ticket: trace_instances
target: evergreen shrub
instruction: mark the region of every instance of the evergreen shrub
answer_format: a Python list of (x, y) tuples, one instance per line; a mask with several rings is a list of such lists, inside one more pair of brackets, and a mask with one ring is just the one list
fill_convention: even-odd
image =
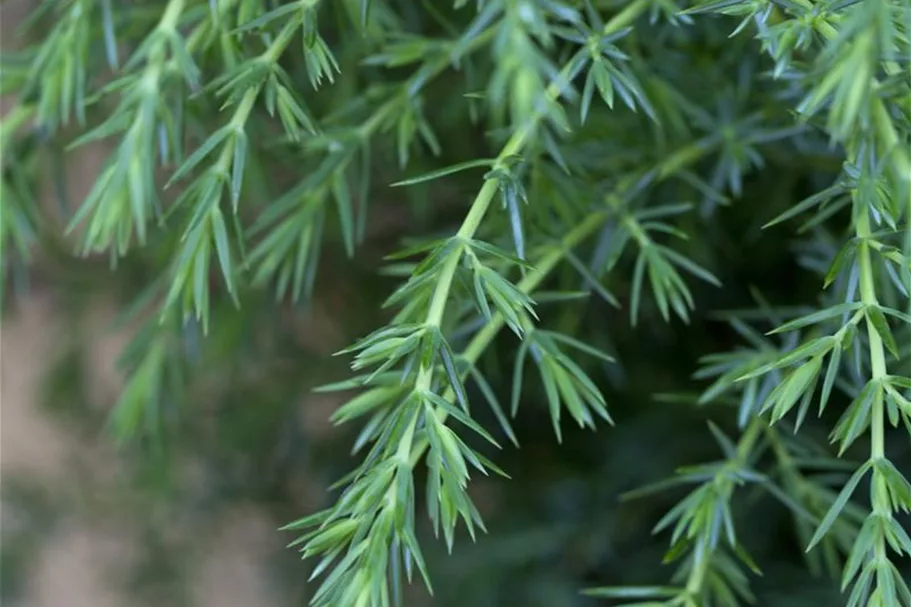
[[(911, 536), (911, 3), (907, 0), (210, 0), (44, 0), (23, 27), (24, 49), (4, 56), (2, 90), (18, 99), (3, 121), (2, 230), (5, 307), (14, 306), (36, 275), (64, 292), (115, 284), (126, 318), (142, 323), (123, 359), (127, 383), (107, 423), (114, 439), (164, 467), (173, 449), (207, 448), (215, 468), (232, 453), (248, 460), (245, 476), (271, 487), (305, 474), (334, 491), (283, 527), (313, 578), (295, 578), (315, 607), (381, 607), (404, 604), (732, 607), (745, 604), (910, 607)], [(35, 194), (46, 181), (65, 192), (60, 162), (90, 146), (106, 145), (107, 158), (85, 199), (41, 206)], [(323, 438), (296, 427), (296, 404), (314, 389), (339, 401), (330, 421), (343, 427)], [(336, 359), (312, 346), (321, 323), (335, 322), (353, 344)]]

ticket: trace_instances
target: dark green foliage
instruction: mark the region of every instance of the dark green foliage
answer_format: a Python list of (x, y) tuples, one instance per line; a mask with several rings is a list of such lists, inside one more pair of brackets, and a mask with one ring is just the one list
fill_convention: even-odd
[[(653, 531), (668, 547), (663, 560), (677, 569), (664, 586), (658, 558), (650, 575), (601, 572), (590, 554), (560, 582), (582, 592), (589, 576), (612, 583), (582, 593), (562, 591), (549, 604), (574, 604), (598, 596), (627, 606), (736, 607), (776, 596), (776, 571), (828, 575), (848, 606), (911, 607), (911, 3), (908, 0), (218, 0), (44, 2), (52, 33), (4, 70), (3, 90), (20, 96), (1, 133), (5, 151), (2, 184), (4, 265), (27, 260), (57, 226), (39, 219), (33, 209), (36, 148), (113, 141), (114, 150), (93, 188), (68, 219), (84, 253), (137, 264), (152, 278), (136, 306), (154, 310), (125, 356), (129, 380), (109, 424), (117, 440), (144, 440), (174, 431), (166, 408), (190, 403), (193, 384), (233, 357), (269, 354), (228, 335), (230, 327), (280, 327), (276, 313), (290, 303), (309, 303), (347, 282), (359, 289), (358, 259), (385, 260), (396, 279), (378, 327), (343, 352), (356, 375), (321, 391), (358, 391), (331, 416), (361, 429), (354, 440), (357, 465), (336, 484), (332, 504), (283, 527), (300, 534), (292, 543), (314, 568), (311, 602), (320, 607), (377, 607), (402, 603), (419, 576), (428, 590), (439, 587), (425, 522), (457, 560), (463, 527), (472, 538), (487, 527), (473, 496), (474, 479), (493, 474), (505, 491), (516, 462), (502, 441), (526, 444), (522, 430), (536, 441), (535, 423), (521, 420), (544, 410), (558, 442), (585, 444), (590, 453), (629, 434), (663, 452), (662, 440), (690, 431), (681, 404), (717, 421), (690, 442), (713, 441), (716, 460), (680, 467), (670, 480), (630, 493), (624, 498), (650, 501), (684, 486), (689, 491), (676, 503), (662, 503)], [(790, 560), (780, 567), (765, 540), (748, 527), (775, 510), (794, 539)], [(651, 410), (681, 426), (653, 436), (633, 426), (636, 399), (670, 390)], [(600, 538), (606, 522), (588, 511), (548, 538), (552, 551), (581, 534)], [(627, 487), (607, 477), (628, 470), (651, 474), (658, 468), (625, 461), (584, 482), (612, 487), (600, 509)], [(411, 213), (403, 250), (395, 247), (374, 228), (381, 217)], [(498, 604), (524, 604), (548, 595), (526, 590)], [(210, 354), (200, 362), (187, 346), (190, 335)], [(569, 425), (598, 430), (595, 439), (572, 433)], [(622, 586), (630, 578), (644, 578), (660, 585)]]

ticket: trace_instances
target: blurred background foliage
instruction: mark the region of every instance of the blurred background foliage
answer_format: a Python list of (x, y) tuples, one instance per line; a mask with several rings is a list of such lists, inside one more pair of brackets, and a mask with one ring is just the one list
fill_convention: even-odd
[[(694, 210), (674, 218), (674, 227), (691, 237), (675, 241), (675, 250), (710, 270), (724, 286), (688, 280), (695, 306), (688, 322), (663, 320), (655, 303), (644, 301), (636, 327), (629, 322), (633, 261), (625, 258), (603, 283), (619, 300), (620, 310), (594, 295), (540, 305), (549, 326), (580, 336), (616, 357), (615, 365), (586, 360), (586, 368), (604, 392), (616, 425), (593, 432), (565, 425), (561, 445), (554, 438), (545, 396), (534, 379), (526, 379), (522, 412), (512, 424), (520, 446), (489, 454), (512, 478), (475, 479), (470, 491), (490, 530), (472, 543), (462, 529), (451, 556), (421, 519), (420, 531), (436, 593), (432, 599), (416, 584), (405, 604), (554, 607), (602, 604), (579, 590), (602, 585), (663, 584), (671, 572), (661, 564), (668, 538), (650, 530), (683, 494), (679, 489), (623, 501), (622, 494), (671, 475), (680, 466), (717, 460), (719, 450), (706, 421), (736, 435), (738, 411), (727, 403), (697, 406), (694, 399), (708, 383), (693, 378), (703, 356), (736, 348), (741, 340), (719, 312), (756, 309), (763, 300), (786, 316), (819, 304), (820, 284), (849, 220), (843, 209), (829, 223), (799, 234), (796, 218), (780, 229), (760, 229), (770, 219), (833, 183), (843, 159), (818, 133), (791, 134), (788, 84), (768, 77), (775, 64), (749, 35), (729, 37), (736, 20), (704, 17), (678, 28), (643, 17), (624, 48), (680, 92), (680, 107), (669, 101), (664, 130), (646, 127), (649, 118), (622, 105), (592, 109), (585, 127), (561, 145), (569, 164), (602, 176), (596, 191), (631, 167), (662, 159), (678, 142), (716, 136), (727, 142), (694, 163), (700, 184), (675, 179), (649, 186), (649, 201), (694, 202)], [(238, 503), (254, 507), (275, 527), (333, 502), (327, 488), (360, 461), (349, 453), (359, 428), (328, 424), (336, 397), (312, 392), (321, 383), (348, 378), (347, 360), (330, 355), (389, 320), (381, 304), (401, 279), (384, 272), (383, 256), (414, 237), (451, 233), (479, 182), (473, 172), (407, 188), (389, 189), (389, 182), (498, 151), (485, 132), (496, 119), (469, 121), (470, 74), (479, 90), (499, 65), (491, 53), (478, 53), (458, 78), (436, 78), (423, 94), (423, 109), (441, 144), (438, 157), (417, 146), (403, 171), (394, 134), (371, 144), (369, 211), (365, 237), (353, 258), (346, 254), (345, 235), (335, 222), (327, 222), (312, 299), (276, 299), (270, 289), (242, 284), (238, 309), (213, 273), (207, 336), (195, 319), (167, 333), (168, 391), (155, 413), (157, 430), (109, 453), (124, 470), (98, 494), (93, 464), (71, 459), (65, 491), (41, 478), (3, 470), (2, 601), (28, 603), (24, 580), (62, 520), (75, 512), (129, 531), (139, 552), (112, 580), (134, 604), (194, 605), (190, 573), (215, 516)], [(109, 332), (131, 335), (148, 348), (143, 322), (124, 314), (159, 280), (178, 233), (162, 232), (112, 265), (106, 254), (76, 257), (74, 239), (61, 234), (80, 202), (66, 168), (78, 153), (64, 148), (79, 130), (69, 123), (50, 136), (39, 129), (21, 130), (4, 141), (3, 162), (15, 190), (4, 191), (4, 223), (22, 221), (33, 240), (21, 249), (4, 241), (4, 324), (14, 323), (38, 292), (51, 294), (60, 321), (50, 358), (30, 362), (43, 368), (39, 406), (65, 432), (93, 445), (111, 443), (109, 411), (118, 396), (94, 391), (91, 346)], [(765, 575), (750, 578), (757, 604), (778, 607), (841, 605), (837, 581), (809, 573), (791, 513), (768, 493), (743, 491), (734, 498), (738, 535)], [(309, 114), (321, 118), (363, 96), (370, 86), (402, 82), (412, 71), (361, 64), (378, 50), (380, 36), (355, 32), (347, 18), (358, 2), (339, 2), (322, 17), (319, 30), (341, 67), (333, 84), (305, 94)], [(282, 141), (277, 122), (259, 111), (247, 126), (251, 154), (241, 215), (245, 225), (301, 178), (300, 167), (314, 167), (306, 151)], [(422, 2), (389, 0), (377, 6), (394, 12), (404, 29), (431, 38), (465, 30), (475, 12)], [(265, 574), (277, 605), (302, 604), (314, 591), (294, 550), (267, 550)], [(509, 395), (516, 340), (504, 333), (480, 362), (495, 393)], [(126, 3), (116, 10), (121, 40), (137, 40), (160, 16), (159, 3)], [(211, 134), (228, 120), (205, 95), (187, 106), (187, 130)], [(574, 195), (577, 184), (543, 179), (527, 186), (533, 225), (536, 199)], [(12, 52), (9, 32), (4, 43), (4, 80), (28, 79), (32, 57)], [(585, 280), (567, 263), (548, 279), (549, 292), (586, 290)], [(887, 442), (891, 459), (900, 470), (911, 471), (911, 444), (900, 427)], [(302, 92), (309, 86), (304, 63), (289, 52), (282, 64)], [(801, 433), (825, 444), (833, 415), (807, 421)], [(17, 44), (53, 27), (54, 14), (46, 14)], [(100, 301), (116, 311), (105, 323), (88, 322)], [(95, 31), (86, 53), (93, 64), (106, 52)], [(218, 53), (197, 58), (206, 75), (220, 70)], [(98, 124), (110, 108), (95, 104), (86, 107), (88, 123)], [(498, 428), (494, 415), (478, 407), (475, 417), (485, 428)], [(507, 235), (508, 216), (492, 218), (489, 233)], [(583, 260), (599, 255), (595, 240), (576, 251)], [(909, 375), (909, 341), (903, 341), (900, 370)], [(605, 14), (614, 14), (624, 2), (595, 2)], [(18, 344), (4, 342), (4, 360), (16, 356)], [(841, 410), (850, 400), (841, 394), (829, 412)], [(444, 10), (445, 25), (426, 16)], [(14, 195), (24, 204), (11, 210)]]

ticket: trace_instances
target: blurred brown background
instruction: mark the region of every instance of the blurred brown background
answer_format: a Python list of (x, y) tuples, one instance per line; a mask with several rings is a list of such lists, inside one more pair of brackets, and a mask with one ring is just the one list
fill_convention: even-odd
[[(88, 357), (90, 400), (98, 408), (114, 402), (121, 380), (114, 365), (127, 336), (110, 331), (113, 307), (102, 294), (86, 293), (85, 314), (64, 313), (51, 285), (33, 284), (28, 292), (3, 319), (0, 341), (0, 482), (3, 603), (8, 607), (115, 607), (137, 604), (137, 584), (173, 604), (219, 607), (266, 607), (285, 603), (268, 580), (266, 561), (284, 551), (283, 539), (272, 522), (254, 507), (237, 504), (202, 521), (181, 515), (164, 504), (143, 503), (143, 495), (137, 493), (102, 427), (83, 432), (41, 407), (42, 392), (50, 367), (66, 349), (75, 346)], [(82, 199), (105, 153), (96, 146), (68, 156), (67, 174), (72, 200)], [(7, 0), (0, 4), (2, 51), (16, 48), (16, 27), (38, 0)], [(175, 572), (151, 572), (152, 580), (164, 580), (158, 592), (141, 578), (147, 556), (149, 527), (164, 550), (174, 552)], [(201, 481), (191, 465), (181, 475), (189, 490)], [(53, 196), (48, 185), (41, 198), (51, 205)], [(5, 116), (12, 100), (2, 99), (0, 112)], [(188, 527), (192, 527), (192, 546), (187, 540)]]

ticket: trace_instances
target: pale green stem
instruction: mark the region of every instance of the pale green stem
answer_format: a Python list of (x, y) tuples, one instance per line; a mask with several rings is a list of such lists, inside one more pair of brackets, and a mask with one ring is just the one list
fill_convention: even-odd
[(700, 543), (696, 549), (703, 553), (698, 556), (694, 555), (694, 563), (686, 582), (685, 591), (687, 596), (695, 598), (700, 594), (705, 576), (708, 568), (709, 558), (704, 554), (708, 552), (708, 548), (705, 546), (706, 541), (701, 535), (697, 541)]
[[(164, 58), (167, 47), (166, 39), (160, 39), (148, 56), (147, 65), (142, 82), (148, 89), (149, 95), (157, 95), (161, 73), (164, 67)], [(185, 5), (185, 0), (170, 0), (155, 30), (169, 34), (175, 32)]]
[[(875, 287), (875, 279), (871, 261), (870, 241), (873, 237), (870, 219), (870, 210), (865, 206), (857, 212), (855, 219), (855, 233), (860, 242), (857, 248), (860, 296), (864, 306), (874, 307), (879, 305)], [(885, 427), (883, 395), (881, 389), (877, 389), (871, 408), (871, 439), (870, 462), (875, 463), (885, 458)], [(871, 381), (880, 383), (880, 387), (887, 374), (884, 343), (868, 315), (866, 321), (871, 369)], [(885, 518), (891, 518), (890, 504), (877, 496), (883, 495), (879, 490), (879, 473), (874, 467), (871, 491), (871, 505), (874, 513)], [(889, 561), (884, 535), (880, 534), (876, 539), (873, 549), (876, 559), (885, 562)]]
[[(155, 108), (160, 91), (160, 82), (165, 66), (165, 56), (167, 48), (166, 38), (160, 38), (149, 53), (139, 84), (142, 94), (153, 101), (140, 103), (140, 108), (145, 107)], [(120, 144), (126, 149), (138, 144), (144, 131), (148, 132), (150, 116), (146, 112), (137, 111)], [(157, 32), (174, 33), (185, 6), (185, 0), (170, 0), (156, 28)], [(101, 222), (96, 215), (92, 222), (85, 245), (87, 251), (90, 247), (90, 243), (99, 238), (98, 233), (102, 231)], [(137, 236), (140, 242), (144, 241), (146, 219), (144, 209), (140, 209), (141, 216), (137, 218)], [(109, 221), (114, 219), (115, 215), (108, 215)]]
[[(695, 598), (701, 593), (704, 580), (710, 561), (710, 550), (707, 537), (701, 534), (697, 541), (702, 544), (696, 548), (702, 552), (698, 557), (694, 556), (694, 564), (687, 579), (685, 591), (688, 596)], [(735, 458), (728, 462), (727, 466), (738, 468), (742, 466), (753, 451), (756, 443), (766, 425), (762, 418), (756, 416), (752, 420), (739, 441)], [(733, 482), (725, 478), (725, 490), (724, 499), (729, 499), (734, 487)]]
[(235, 129), (242, 129), (249, 117), (258, 94), (258, 89), (252, 88), (246, 91), (238, 106), (230, 122), (230, 126)]
[[(259, 92), (257, 88), (250, 88), (245, 93), (232, 116), (228, 126), (237, 132), (242, 132), (248, 119), (254, 105)], [(218, 170), (227, 173), (230, 169), (233, 158), (235, 140), (230, 136), (223, 147), (217, 163)]]
[[(292, 20), (283, 27), (279, 34), (262, 54), (260, 60), (272, 64), (278, 61), (290, 42), (297, 29), (297, 24)], [(251, 87), (245, 92), (230, 121), (229, 126), (236, 130), (243, 130), (262, 87)], [(233, 151), (233, 145), (226, 145), (218, 162), (220, 167), (226, 168), (230, 162)]]
[[(884, 148), (881, 152), (890, 154), (891, 165), (895, 178), (902, 187), (897, 194), (909, 197), (905, 202), (910, 213), (911, 211), (911, 167), (911, 156), (906, 148), (902, 145), (882, 98), (872, 94), (870, 101), (872, 114), (876, 131)], [(839, 33), (833, 25), (824, 19), (814, 19), (812, 23), (819, 34), (829, 41), (835, 39)], [(893, 75), (901, 73), (901, 67), (894, 62), (884, 62), (887, 74)], [(800, 5), (809, 10), (814, 10), (814, 5), (808, 0), (796, 0)], [(870, 82), (870, 90), (877, 90), (880, 86), (880, 82), (874, 78)]]
[[(906, 212), (911, 212), (911, 190), (908, 186), (911, 179), (911, 158), (902, 144), (886, 108), (880, 97), (872, 96), (871, 103), (874, 125), (883, 153), (890, 155), (891, 163), (899, 188), (895, 195), (909, 197), (902, 203), (906, 205)], [(869, 209), (863, 208), (855, 219), (855, 231), (859, 240), (858, 255), (861, 300), (865, 306), (875, 307), (879, 305), (875, 289), (869, 241), (872, 237)], [(871, 460), (877, 461), (885, 458), (885, 424), (882, 391), (878, 390), (872, 406), (871, 417)], [(868, 316), (866, 323), (869, 345), (872, 381), (880, 382), (887, 376), (884, 343)], [(816, 20), (817, 30), (828, 40), (834, 39), (839, 33), (831, 24), (824, 20)], [(885, 515), (886, 505), (874, 500), (873, 510)], [(885, 547), (881, 540), (876, 547), (877, 554), (884, 557)], [(887, 62), (887, 72), (894, 73), (899, 68), (892, 62)], [(872, 78), (870, 85), (872, 89), (878, 88), (879, 82)], [(808, 0), (797, 0), (805, 7), (812, 8)]]
[(606, 23), (603, 29), (603, 34), (606, 36), (613, 34), (629, 26), (642, 14), (643, 14), (650, 4), (650, 0), (635, 0), (624, 8), (621, 12), (617, 14)]
[[(497, 183), (493, 180), (486, 180), (473, 202), (465, 219), (456, 236), (460, 241), (444, 262), (436, 286), (432, 295), (424, 326), (437, 330), (441, 325), (451, 287), (466, 241), (473, 238), (483, 219), (497, 190)], [(517, 129), (501, 150), (492, 169), (502, 168), (508, 158), (521, 152), (544, 114), (536, 111), (528, 122)], [(622, 11), (613, 17), (604, 27), (604, 34), (614, 33), (626, 27), (647, 9), (650, 0), (635, 0)], [(397, 455), (401, 461), (408, 463), (411, 452), (416, 419), (408, 427), (398, 447)], [(565, 66), (560, 74), (551, 82), (546, 91), (546, 96), (549, 102), (557, 99), (567, 85), (568, 70)], [(415, 385), (415, 391), (421, 392), (430, 390), (433, 377), (433, 364), (420, 367)], [(445, 419), (446, 412), (433, 410), (438, 419)]]
[(172, 30), (176, 28), (185, 5), (185, 0), (170, 0), (160, 21), (158, 28), (164, 30)]
[(641, 249), (645, 250), (652, 244), (650, 239), (639, 223), (632, 215), (628, 215), (623, 218), (623, 223), (629, 231), (631, 236), (635, 239)]
[[(541, 284), (565, 256), (570, 251), (598, 231), (613, 213), (614, 209), (601, 209), (590, 213), (561, 239), (559, 246), (553, 248), (538, 261), (533, 268), (516, 286), (521, 293), (530, 294)], [(505, 320), (501, 313), (496, 313), (484, 327), (476, 333), (460, 357), (470, 366), (473, 366), (505, 325)], [(693, 144), (682, 149), (669, 156), (657, 167), (656, 180), (662, 181), (681, 169), (699, 160), (709, 150), (705, 145)], [(419, 461), (428, 445), (427, 440), (423, 439), (415, 447), (411, 454), (410, 461), (412, 468)], [(442, 397), (450, 401), (456, 396), (451, 386)], [(447, 417), (446, 412), (438, 411), (437, 416), (442, 423)]]
[[(872, 237), (868, 210), (863, 208), (856, 219), (856, 232), (860, 242), (858, 253), (861, 298), (865, 306), (877, 306), (878, 302), (875, 289), (868, 239)], [(885, 458), (885, 433), (884, 404), (881, 390), (877, 390), (872, 406), (871, 417), (871, 461), (875, 463)], [(872, 381), (881, 382), (887, 375), (883, 342), (868, 316), (867, 321), (867, 330), (870, 354)], [(882, 493), (878, 490), (879, 472), (874, 468), (873, 475), (873, 488), (871, 495), (873, 512), (886, 518), (892, 517), (889, 505), (876, 497)], [(884, 536), (880, 534), (874, 546), (875, 557), (883, 561), (888, 561)]]
[[(881, 154), (889, 154), (891, 170), (897, 187), (894, 195), (906, 199), (898, 201), (905, 207), (905, 213), (911, 212), (911, 159), (900, 138), (882, 100), (874, 95), (871, 99), (871, 112)], [(855, 232), (860, 243), (858, 247), (858, 262), (861, 302), (867, 307), (878, 306), (870, 248), (872, 233), (869, 208), (862, 208), (855, 218)], [(885, 458), (885, 425), (883, 395), (879, 388), (872, 404), (871, 419), (871, 442), (870, 461), (874, 463)], [(881, 383), (887, 375), (884, 343), (868, 315), (866, 324), (869, 346), (872, 381)], [(882, 495), (878, 470), (874, 469), (871, 496), (873, 513), (885, 517), (891, 517), (890, 505), (878, 496)], [(880, 534), (873, 547), (876, 559), (882, 562), (888, 562), (884, 535)], [(838, 33), (832, 25), (820, 20), (816, 29), (828, 40), (834, 39)], [(891, 74), (896, 72), (897, 67), (894, 63), (886, 62), (886, 71)], [(871, 79), (870, 85), (874, 90), (880, 85), (875, 79)], [(806, 6), (808, 0), (798, 0)]]
[[(160, 39), (154, 48), (150, 51), (141, 82), (147, 95), (158, 98), (161, 74), (165, 66), (165, 55), (167, 48), (166, 39)], [(155, 30), (167, 34), (175, 32), (185, 6), (185, 0), (170, 0)], [(135, 137), (137, 132), (147, 127), (146, 116), (138, 112), (127, 134), (126, 138)]]
[[(456, 236), (461, 241), (444, 263), (435, 289), (432, 296), (425, 325), (432, 328), (439, 328), (444, 314), (446, 303), (464, 246), (464, 242), (473, 238), (483, 219), (497, 190), (497, 183), (493, 180), (487, 180), (481, 188)], [(508, 158), (521, 152), (539, 122), (543, 117), (543, 113), (537, 111), (531, 120), (516, 131), (503, 147), (493, 166), (494, 169), (502, 168)], [(648, 0), (635, 0), (606, 24), (604, 28), (605, 34), (616, 32), (633, 22), (648, 6)], [(546, 95), (549, 102), (557, 99), (567, 84), (568, 69), (564, 68), (554, 81), (547, 87)], [(419, 391), (430, 389), (433, 366), (421, 367), (415, 388)]]
[[(876, 295), (869, 243), (866, 240), (872, 237), (868, 209), (863, 209), (856, 220), (856, 232), (860, 242), (858, 249), (858, 255), (861, 299), (865, 306), (875, 307), (879, 305)], [(873, 381), (880, 381), (886, 377), (887, 373), (883, 341), (868, 317), (867, 322), (867, 332), (868, 336), (872, 377)], [(884, 457), (884, 426), (883, 403), (881, 397), (874, 400), (872, 412), (871, 427), (872, 438), (871, 453), (871, 459), (880, 459)]]
[(298, 24), (293, 21), (289, 21), (282, 29), (274, 41), (269, 46), (262, 56), (264, 60), (270, 63), (275, 63), (280, 57), (289, 43), (298, 28)]

